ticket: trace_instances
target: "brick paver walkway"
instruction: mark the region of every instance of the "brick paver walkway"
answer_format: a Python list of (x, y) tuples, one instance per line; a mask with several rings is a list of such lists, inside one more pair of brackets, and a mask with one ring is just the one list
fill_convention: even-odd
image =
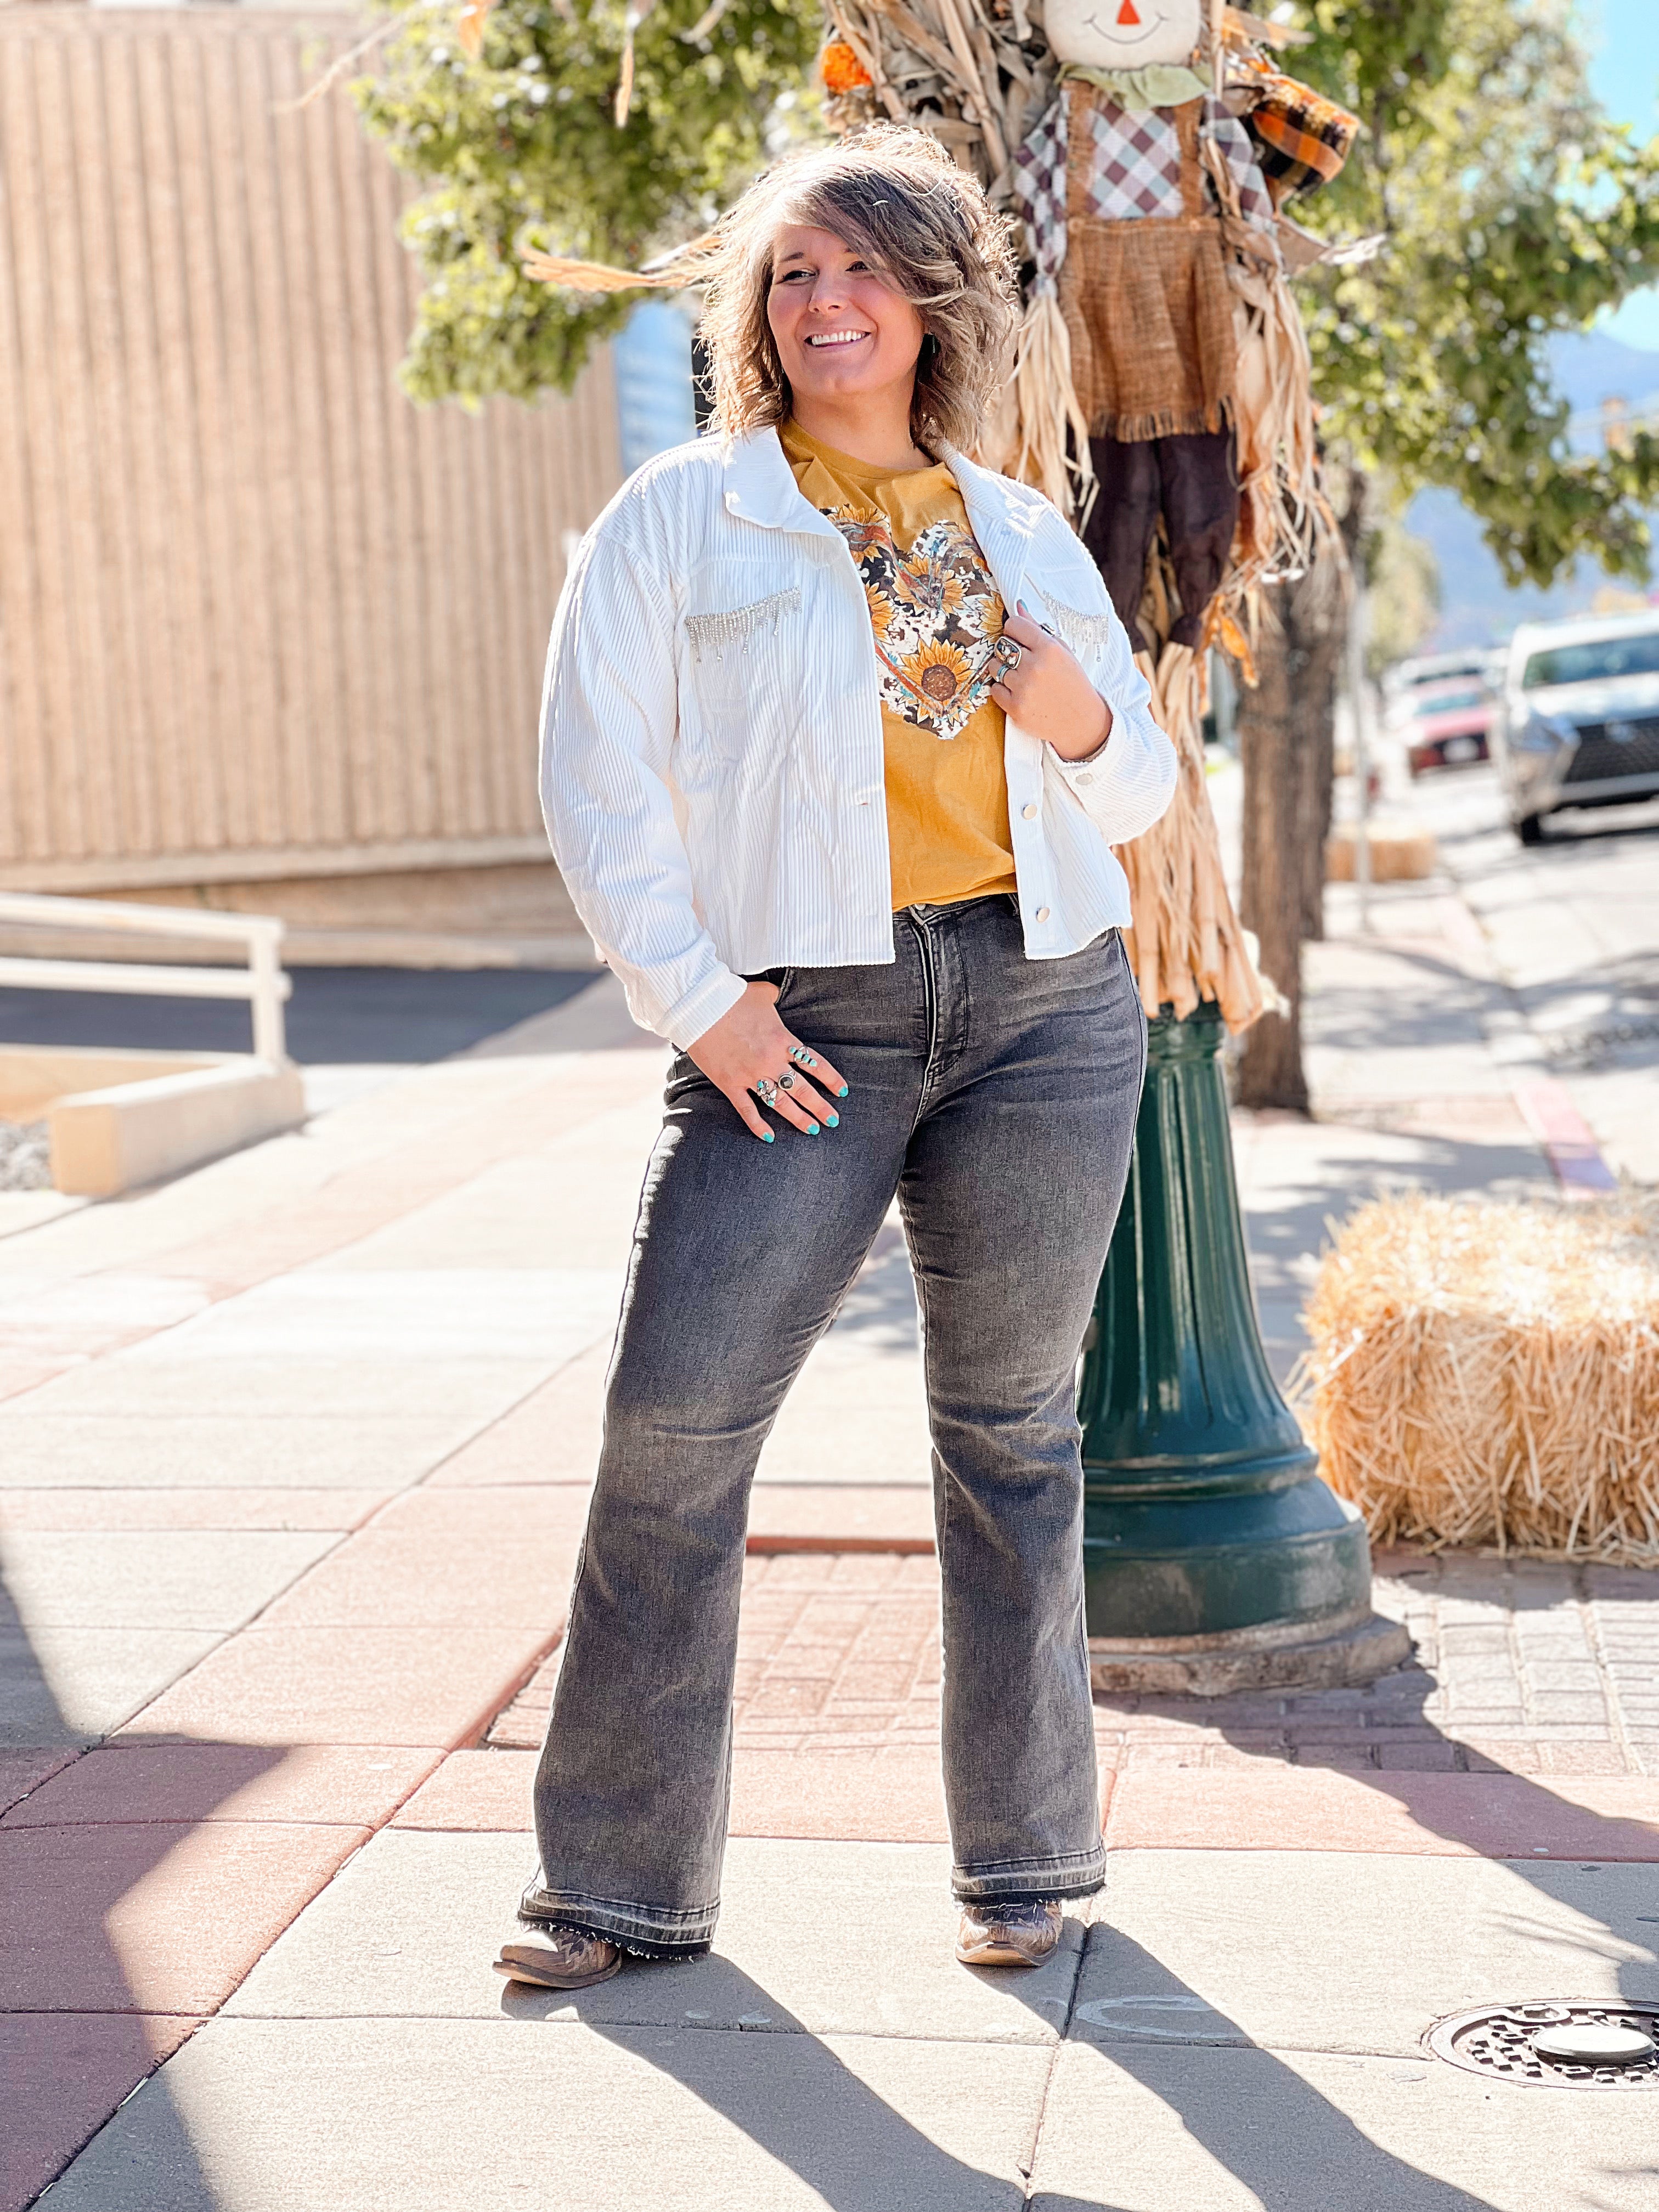
[[(1659, 1591), (1640, 1573), (1535, 1561), (1391, 1552), (1377, 1559), (1377, 1604), (1409, 1626), (1416, 1662), (1362, 1689), (1193, 1701), (1150, 1697), (1097, 1699), (1097, 1737), (1103, 1767), (1122, 1771), (1241, 1765), (1261, 1760), (1354, 1770), (1581, 1774), (1659, 1773)], [(938, 1573), (933, 1558), (873, 1554), (753, 1556), (746, 1562), (734, 1711), (738, 1745), (800, 1753), (933, 1744), (939, 1735)], [(544, 1729), (556, 1658), (549, 1660), (494, 1723), (485, 1741), (495, 1748), (535, 1748)]]

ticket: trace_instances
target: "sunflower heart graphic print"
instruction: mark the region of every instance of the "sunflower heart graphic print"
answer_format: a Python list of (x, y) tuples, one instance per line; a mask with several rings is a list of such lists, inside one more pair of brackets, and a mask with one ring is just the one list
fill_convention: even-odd
[(994, 649), (1002, 629), (1006, 610), (971, 532), (950, 519), (935, 520), (920, 530), (907, 552), (898, 550), (885, 519), (838, 507), (828, 515), (846, 538), (866, 591), (877, 653), (883, 705), (904, 721), (943, 740), (955, 739), (985, 701), (998, 675)]

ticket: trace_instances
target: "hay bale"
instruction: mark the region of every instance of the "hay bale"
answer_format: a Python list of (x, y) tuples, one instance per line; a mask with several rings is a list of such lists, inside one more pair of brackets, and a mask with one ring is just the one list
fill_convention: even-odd
[[(1417, 827), (1378, 823), (1368, 829), (1370, 878), (1375, 882), (1423, 880), (1433, 874), (1437, 865), (1437, 848), (1432, 833)], [(1355, 834), (1350, 827), (1334, 829), (1326, 845), (1326, 880), (1331, 883), (1355, 881)]]
[(1332, 1486), (1357, 1504), (1376, 1541), (1440, 1546), (1495, 1545), (1499, 1550), (1641, 1565), (1659, 1565), (1659, 1207), (1616, 1200), (1606, 1207), (1451, 1200), (1410, 1194), (1369, 1203), (1346, 1222), (1322, 1266), (1305, 1314), (1311, 1342), (1295, 1381), (1306, 1425)]

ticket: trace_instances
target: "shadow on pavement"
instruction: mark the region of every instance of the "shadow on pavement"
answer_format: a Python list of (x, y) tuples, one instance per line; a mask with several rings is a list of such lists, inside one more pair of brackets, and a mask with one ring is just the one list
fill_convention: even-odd
[[(0, 1886), (7, 1902), (0, 1929), (0, 2059), (6, 2094), (0, 2141), (0, 2212), (21, 2212), (62, 2173), (123, 2101), (183, 2043), (213, 2005), (185, 2012), (149, 2002), (133, 1987), (106, 1923), (178, 1844), (180, 1829), (209, 1816), (198, 1807), (172, 1819), (46, 1827), (0, 1820)], [(70, 1759), (33, 1784), (4, 1790), (0, 1805), (9, 1816), (85, 1755), (90, 1742), (66, 1721), (9, 1592), (0, 1582), (0, 1771), (35, 1753), (68, 1752)], [(165, 2091), (150, 2110), (146, 2142), (159, 2148), (158, 2169), (181, 2181), (184, 2201), (210, 2207), (215, 2201), (182, 2120)], [(282, 1750), (227, 1745), (231, 1790), (240, 1789), (282, 1759)], [(133, 2176), (133, 2212), (153, 2203), (142, 2176)]]
[[(1115, 1929), (1093, 1928), (1091, 1946), (1109, 1942), (1117, 1974), (1139, 1996), (1154, 1999), (1165, 2019), (1192, 2023), (1159, 2032), (1084, 2023), (1087, 2040), (1176, 2113), (1188, 2134), (1264, 2206), (1318, 2201), (1359, 2212), (1498, 2212), (1490, 2201), (1435, 2177), (1384, 2150), (1309, 2082), (1194, 1992), (1144, 1948)], [(1184, 2075), (1173, 2058), (1205, 2049), (1251, 2053), (1256, 2063), (1247, 2075), (1230, 2069), (1224, 2084), (1195, 2067)], [(1079, 2202), (1037, 2188), (1030, 2212), (1067, 2212)], [(1090, 2200), (1088, 2212), (1109, 2212), (1105, 2200)]]
[[(769, 2023), (763, 2030), (689, 2027), (647, 2044), (636, 2027), (587, 2016), (592, 2032), (617, 2041), (668, 2075), (816, 2191), (831, 2212), (1009, 2212), (1029, 2203), (1032, 2212), (1127, 2212), (1110, 2194), (1027, 2193), (1032, 2174), (1022, 2160), (1026, 2186), (955, 2158), (875, 2092), (757, 1982), (716, 1954), (721, 2002)], [(1089, 2033), (1087, 2039), (1170, 2106), (1195, 2140), (1269, 2205), (1283, 2196), (1285, 2141), (1293, 2139), (1310, 2171), (1340, 2179), (1340, 2203), (1388, 2212), (1497, 2212), (1488, 2201), (1443, 2183), (1377, 2147), (1337, 2107), (1146, 1954), (1115, 1932), (1092, 1928), (1074, 1957), (1063, 2033), (1075, 2039), (1074, 2005), (1087, 1948), (1104, 1938), (1139, 1958), (1132, 1978), (1176, 2010), (1205, 2018), (1203, 2030), (1178, 2035)], [(1172, 2076), (1168, 2057), (1176, 2045), (1250, 2050), (1261, 2063), (1249, 2094), (1214, 2096), (1206, 2082)], [(585, 2018), (580, 1997), (504, 1991), (501, 2008), (507, 2017), (539, 2019), (566, 2005)], [(738, 2048), (777, 2039), (788, 2045), (789, 2081), (781, 2088), (776, 2071), (741, 2063)], [(981, 1973), (1024, 1999), (1023, 1972)], [(1042, 2122), (1025, 2157), (1041, 2161)], [(1049, 2004), (1037, 2004), (1038, 2016), (1052, 2026)], [(650, 1973), (650, 1966), (630, 1966), (623, 1973)]]
[[(465, 969), (295, 968), (287, 1018), (288, 1053), (299, 1065), (418, 1065), (449, 1057), (534, 1015), (560, 1006), (596, 980), (602, 970)], [(0, 990), (0, 1042), (237, 1053), (251, 1048), (247, 1006), (228, 1001), (17, 988)]]
[[(1229, 1744), (1264, 1765), (1281, 1756), (1298, 1768), (1335, 1771), (1398, 1802), (1418, 1826), (1477, 1856), (1501, 1860), (1547, 1896), (1558, 1897), (1567, 1863), (1659, 1862), (1659, 1828), (1644, 1820), (1602, 1814), (1552, 1791), (1547, 1781), (1505, 1765), (1498, 1756), (1446, 1734), (1425, 1710), (1437, 1686), (1434, 1674), (1414, 1659), (1364, 1689), (1207, 1699), (1095, 1699), (1097, 1712), (1156, 1711), (1215, 1729)], [(1656, 1891), (1655, 1941), (1649, 1960), (1638, 1966), (1644, 1986), (1636, 1989), (1622, 1941), (1608, 1930), (1605, 1956), (1620, 1962), (1620, 1986), (1632, 2002), (1655, 2002), (1654, 1955), (1659, 1954), (1659, 1892)], [(1401, 1763), (1384, 1767), (1356, 1763), (1355, 1746), (1368, 1705), (1384, 1714), (1372, 1742), (1397, 1754)], [(1529, 1594), (1522, 1584), (1506, 1595), (1513, 1610), (1549, 1612), (1560, 1603), (1546, 1590)], [(1263, 1741), (1276, 1711), (1285, 1741), (1279, 1753)], [(1584, 1994), (1581, 1990), (1498, 1993), (1497, 1997)], [(1617, 1588), (1600, 1593), (1603, 1602), (1619, 1602)]]

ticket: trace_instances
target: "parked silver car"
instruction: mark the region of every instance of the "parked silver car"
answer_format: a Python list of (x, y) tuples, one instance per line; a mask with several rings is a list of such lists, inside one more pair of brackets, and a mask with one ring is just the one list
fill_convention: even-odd
[(1511, 823), (1524, 845), (1540, 841), (1544, 817), (1563, 808), (1627, 802), (1659, 794), (1659, 608), (1653, 612), (1521, 626), (1510, 642), (1499, 709), (1490, 736), (1499, 764)]

